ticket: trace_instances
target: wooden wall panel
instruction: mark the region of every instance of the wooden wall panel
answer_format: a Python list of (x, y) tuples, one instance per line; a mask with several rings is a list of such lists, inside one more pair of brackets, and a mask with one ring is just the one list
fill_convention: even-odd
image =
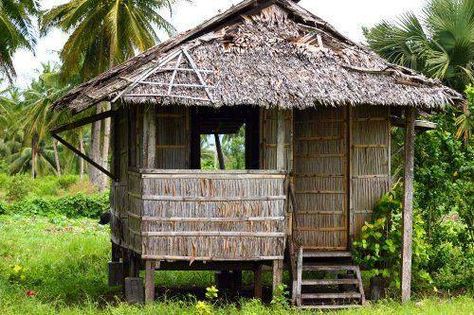
[[(262, 109), (260, 114), (261, 122), (261, 129), (260, 133), (261, 141), (261, 148), (260, 163), (261, 169), (273, 170), (277, 169), (277, 154), (277, 110), (272, 110)], [(292, 143), (291, 139), (293, 114), (292, 111), (284, 111), (285, 121), (285, 128), (286, 132), (285, 137), (286, 159), (285, 161), (286, 167), (285, 169), (290, 170), (292, 162), (292, 149), (291, 147)]]
[(351, 163), (352, 172), (351, 181), (351, 238), (355, 239), (359, 237), (361, 229), (365, 222), (371, 220), (373, 209), (380, 197), (390, 189), (390, 109), (385, 107), (364, 106), (351, 109), (352, 138), (351, 149), (352, 162)]
[(157, 122), (156, 127), (157, 133), (156, 168), (161, 169), (190, 169), (190, 149), (189, 108), (173, 106), (171, 107), (160, 107), (157, 111)]
[(304, 247), (321, 250), (346, 250), (348, 243), (348, 220), (347, 201), (348, 183), (347, 176), (348, 172), (347, 165), (347, 109), (318, 108), (294, 112), (294, 156), (295, 190), (297, 205), (295, 211), (295, 235), (298, 242)]

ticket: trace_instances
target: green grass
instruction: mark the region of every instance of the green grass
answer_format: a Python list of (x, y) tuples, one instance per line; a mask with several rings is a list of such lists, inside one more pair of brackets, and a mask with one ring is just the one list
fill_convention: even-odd
[[(0, 216), (0, 311), (2, 315), (11, 314), (205, 314), (203, 309), (197, 309), (197, 297), (188, 297), (168, 299), (164, 298), (150, 306), (143, 307), (131, 306), (121, 303), (119, 299), (120, 289), (112, 289), (107, 286), (106, 273), (110, 247), (108, 228), (99, 226), (94, 220), (12, 216)], [(339, 314), (474, 314), (474, 299), (465, 296), (449, 299), (426, 298), (403, 306), (396, 302), (388, 301), (361, 309), (344, 311)], [(277, 306), (267, 306), (253, 300), (244, 300), (239, 305), (231, 304), (222, 304), (211, 308), (212, 314), (311, 314)], [(204, 288), (213, 284), (213, 274), (208, 272), (158, 272), (159, 282), (165, 286), (198, 286)]]

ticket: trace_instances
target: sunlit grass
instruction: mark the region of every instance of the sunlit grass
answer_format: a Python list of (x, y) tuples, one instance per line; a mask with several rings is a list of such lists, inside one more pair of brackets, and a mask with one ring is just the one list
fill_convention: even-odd
[[(179, 300), (163, 298), (152, 305), (144, 307), (126, 305), (119, 300), (120, 289), (107, 287), (107, 264), (110, 254), (109, 228), (98, 225), (93, 219), (76, 219), (9, 216), (0, 216), (0, 311), (2, 315), (11, 314), (199, 314), (196, 305), (197, 297), (185, 297)], [(425, 299), (402, 305), (395, 301), (387, 301), (360, 309), (342, 311), (341, 314), (474, 314), (474, 299), (466, 296), (440, 300), (432, 298)], [(265, 305), (253, 300), (244, 300), (238, 304), (221, 304), (212, 308), (213, 314), (308, 314), (312, 312)], [(172, 272), (165, 271), (156, 273), (158, 285), (178, 287), (199, 287), (204, 288), (213, 284), (214, 278), (212, 272)]]

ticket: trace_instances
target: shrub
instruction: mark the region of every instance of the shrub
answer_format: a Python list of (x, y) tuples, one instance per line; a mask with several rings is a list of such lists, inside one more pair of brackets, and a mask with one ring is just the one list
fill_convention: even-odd
[[(380, 276), (389, 280), (392, 287), (398, 288), (400, 284), (399, 278), (402, 244), (402, 236), (401, 232), (402, 224), (402, 205), (394, 191), (383, 196), (374, 209), (372, 224), (367, 222), (362, 228), (361, 238), (353, 243), (354, 261), (368, 271), (369, 278)], [(431, 283), (431, 279), (429, 275), (426, 271), (426, 266), (428, 259), (428, 253), (429, 247), (425, 240), (425, 233), (423, 227), (423, 222), (420, 215), (415, 212), (413, 224), (413, 271), (414, 279), (413, 284), (418, 288), (422, 288)]]
[(13, 176), (7, 187), (7, 192), (6, 196), (9, 201), (18, 201), (26, 197), (33, 185), (32, 184), (32, 179), (29, 177), (25, 175), (16, 175), (14, 176)]
[(108, 194), (94, 194), (90, 195), (80, 194), (61, 197), (58, 198), (54, 197), (31, 197), (14, 203), (7, 207), (8, 208), (8, 212), (17, 214), (28, 215), (52, 216), (59, 215), (63, 215), (69, 218), (77, 218), (82, 217), (93, 218), (97, 218), (104, 212), (109, 211), (109, 203)]

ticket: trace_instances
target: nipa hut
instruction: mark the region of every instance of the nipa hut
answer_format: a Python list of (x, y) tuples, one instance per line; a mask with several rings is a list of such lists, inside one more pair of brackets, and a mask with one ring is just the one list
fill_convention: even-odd
[[(293, 302), (300, 306), (327, 307), (365, 302), (359, 267), (351, 262), (351, 244), (358, 236), (365, 221), (369, 221), (374, 204), (391, 186), (390, 126), (395, 125), (406, 128), (402, 291), (405, 301), (410, 295), (414, 136), (416, 128), (427, 128), (429, 124), (416, 120), (417, 113), (442, 110), (444, 106), (463, 101), (458, 93), (409, 69), (388, 63), (374, 53), (343, 36), (330, 25), (290, 0), (245, 0), (224, 13), (141, 54), (74, 89), (54, 104), (54, 110), (70, 110), (74, 115), (105, 101), (112, 103), (112, 109), (56, 128), (52, 135), (112, 178), (111, 199), (112, 259), (109, 267), (111, 284), (124, 284), (127, 298), (140, 300), (143, 296), (139, 270), (145, 269), (144, 299), (151, 302), (155, 296), (154, 270), (180, 269), (219, 270), (218, 283), (237, 286), (242, 270), (252, 270), (255, 274), (254, 290), (257, 297), (262, 295), (261, 272), (266, 265), (272, 268), (274, 289), (281, 283), (283, 269), (290, 271)], [(244, 125), (246, 170), (201, 171), (201, 134), (235, 134)], [(106, 170), (59, 137), (60, 132), (112, 117), (113, 159), (111, 170)], [(345, 273), (342, 278), (313, 279), (305, 271)], [(330, 291), (335, 286), (343, 291)]]

